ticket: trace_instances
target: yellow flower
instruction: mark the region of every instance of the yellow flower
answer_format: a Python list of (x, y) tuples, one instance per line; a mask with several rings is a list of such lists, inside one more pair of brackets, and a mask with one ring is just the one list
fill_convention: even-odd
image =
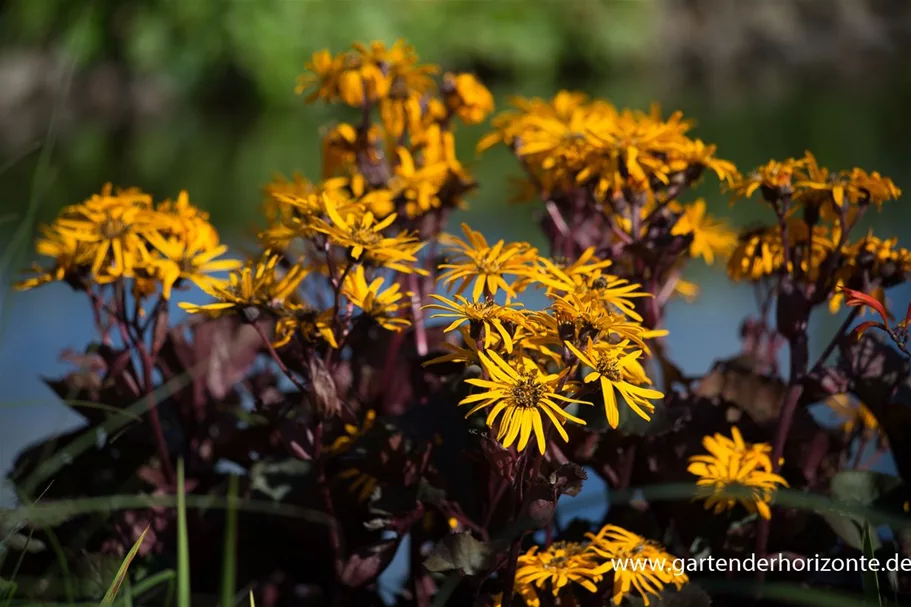
[(441, 303), (424, 305), (422, 309), (429, 309), (440, 310), (445, 313), (432, 314), (431, 318), (451, 318), (455, 319), (444, 329), (444, 333), (448, 333), (466, 322), (470, 322), (470, 335), (477, 339), (481, 334), (481, 330), (484, 329), (484, 344), (485, 350), (491, 348), (495, 331), (502, 339), (506, 352), (511, 353), (513, 349), (513, 340), (508, 327), (523, 323), (523, 319), (520, 312), (510, 307), (497, 305), (492, 299), (471, 302), (459, 295), (454, 295), (455, 301), (432, 293), (429, 297)]
[(634, 589), (638, 592), (647, 607), (650, 603), (649, 594), (660, 596), (666, 585), (675, 585), (679, 591), (688, 581), (688, 577), (683, 573), (676, 573), (673, 569), (674, 558), (659, 544), (615, 525), (606, 525), (596, 534), (586, 534), (591, 541), (592, 551), (601, 557), (607, 559), (605, 572), (613, 570), (613, 602), (616, 606)]
[(370, 409), (365, 413), (364, 418), (360, 426), (349, 424), (345, 424), (343, 428), (343, 433), (339, 436), (328, 446), (323, 451), (329, 455), (338, 455), (347, 452), (356, 441), (370, 431), (375, 423), (376, 415), (376, 410)]
[[(589, 285), (595, 280), (602, 276), (602, 271), (612, 265), (612, 260), (601, 260), (594, 255), (595, 247), (589, 247), (574, 261), (570, 263), (564, 259), (551, 260), (544, 257), (538, 257), (536, 265), (531, 268), (528, 276), (519, 281), (531, 284), (540, 283), (547, 287), (547, 294), (551, 295), (555, 292), (563, 293), (572, 291), (584, 285)], [(605, 280), (617, 280), (614, 276), (604, 275)]]
[(494, 297), (502, 289), (510, 298), (515, 296), (516, 292), (505, 280), (505, 276), (521, 276), (529, 272), (531, 263), (537, 259), (537, 250), (524, 243), (505, 243), (501, 240), (491, 247), (481, 233), (471, 229), (466, 223), (460, 224), (468, 242), (446, 234), (440, 240), (449, 246), (450, 263), (440, 264), (438, 269), (447, 270), (441, 274), (440, 279), (449, 289), (457, 282), (456, 294), (462, 294), (473, 281), (472, 299), (478, 301), (483, 293)]
[(150, 256), (149, 263), (155, 268), (155, 272), (162, 285), (162, 296), (166, 299), (170, 299), (172, 287), (181, 280), (188, 280), (201, 288), (210, 287), (215, 280), (209, 273), (234, 270), (242, 266), (240, 260), (217, 259), (229, 249), (226, 245), (219, 245), (217, 239), (213, 240), (214, 231), (200, 230), (167, 238), (156, 232), (150, 232), (147, 236), (148, 241), (159, 252), (161, 256)]
[(789, 158), (783, 161), (772, 160), (761, 166), (745, 177), (734, 180), (729, 187), (735, 198), (750, 198), (757, 189), (763, 188), (765, 196), (775, 197), (778, 192), (790, 191), (793, 177), (796, 171), (804, 166), (805, 159)]
[(511, 366), (495, 352), (479, 353), (479, 358), (490, 379), (465, 379), (467, 383), (487, 390), (467, 397), (458, 404), (463, 405), (478, 403), (467, 413), (466, 418), (482, 408), (491, 407), (486, 420), (487, 427), (493, 427), (500, 417), (497, 439), (508, 449), (518, 438), (518, 450), (523, 451), (534, 433), (539, 451), (544, 454), (546, 446), (546, 436), (542, 421), (542, 412), (548, 417), (565, 442), (569, 440), (562, 423), (568, 420), (583, 425), (584, 421), (567, 413), (556, 402), (588, 404), (557, 393), (560, 375), (556, 374), (544, 374), (534, 362), (527, 358), (520, 359), (515, 367)]
[(402, 198), (405, 202), (406, 215), (410, 218), (417, 217), (431, 210), (441, 206), (439, 193), (447, 178), (450, 169), (444, 161), (417, 168), (410, 152), (405, 148), (399, 147), (396, 153), (398, 160), (394, 174), (389, 183), (389, 187), (395, 197)]
[(79, 240), (71, 235), (60, 232), (55, 225), (39, 227), (43, 236), (36, 242), (36, 249), (39, 255), (52, 258), (55, 262), (53, 267), (46, 269), (34, 264), (32, 271), (37, 275), (19, 282), (14, 286), (18, 290), (28, 290), (52, 282), (66, 279), (68, 277), (75, 277), (86, 272), (94, 260), (94, 250), (90, 244)]
[(311, 60), (305, 67), (307, 72), (299, 77), (296, 88), (296, 94), (302, 94), (312, 88), (317, 87), (304, 99), (308, 103), (321, 99), (330, 102), (336, 93), (336, 75), (338, 63), (327, 49), (313, 53)]
[(863, 201), (868, 201), (879, 207), (886, 201), (897, 199), (901, 194), (901, 190), (897, 188), (891, 179), (882, 176), (875, 171), (869, 173), (859, 168), (853, 168), (848, 177), (848, 198), (855, 203)]
[(606, 344), (595, 345), (589, 340), (585, 354), (568, 341), (565, 346), (584, 364), (592, 369), (584, 378), (584, 382), (588, 383), (598, 380), (602, 391), (607, 419), (612, 428), (617, 428), (619, 421), (619, 410), (615, 391), (620, 394), (631, 409), (646, 421), (650, 420), (649, 413), (654, 412), (654, 405), (648, 400), (663, 398), (664, 394), (660, 391), (639, 386), (644, 377), (644, 372), (636, 361), (642, 354), (641, 350), (636, 349), (630, 352), (625, 352), (630, 341), (624, 340), (616, 345)]
[[(784, 249), (780, 227), (776, 225), (755, 230), (742, 234), (736, 247), (729, 258), (727, 268), (729, 277), (733, 280), (748, 280), (755, 281), (782, 271), (793, 271), (795, 255), (791, 255), (790, 267), (785, 268), (784, 259)], [(809, 226), (800, 218), (790, 218), (788, 222), (788, 240), (793, 250), (799, 247), (801, 253), (799, 257), (801, 270), (809, 276), (811, 280), (815, 280), (821, 265), (835, 247), (832, 236), (825, 226), (818, 225), (813, 227), (811, 240)], [(812, 241), (812, 249), (807, 253)]]
[(279, 314), (274, 331), (275, 336), (274, 347), (279, 348), (290, 342), (295, 335), (299, 336), (305, 345), (318, 345), (324, 343), (333, 348), (339, 348), (332, 327), (335, 321), (335, 317), (331, 308), (321, 312), (314, 310), (308, 305), (299, 301), (292, 295), (279, 310), (272, 310)]
[(216, 317), (230, 311), (243, 313), (252, 308), (272, 311), (281, 310), (285, 302), (290, 299), (298, 286), (308, 273), (301, 264), (293, 264), (282, 276), (278, 270), (278, 263), (281, 257), (266, 251), (260, 260), (247, 262), (245, 266), (230, 273), (227, 283), (215, 282), (199, 285), (217, 301), (204, 305), (197, 305), (180, 301), (179, 306), (191, 313), (206, 313)]
[(587, 285), (565, 296), (559, 296), (555, 298), (555, 307), (563, 309), (568, 312), (573, 308), (580, 313), (584, 314), (590, 311), (597, 315), (618, 311), (633, 320), (641, 322), (642, 318), (635, 309), (632, 298), (655, 297), (652, 293), (643, 290), (640, 284), (630, 282), (617, 276), (605, 274), (594, 279)]
[(879, 432), (879, 425), (876, 418), (864, 404), (848, 394), (835, 394), (826, 399), (825, 404), (843, 421), (842, 430), (849, 435), (858, 430), (865, 439), (875, 438)]
[(674, 286), (674, 292), (688, 302), (692, 302), (698, 297), (700, 290), (699, 286), (696, 283), (682, 279), (677, 279), (677, 280)]
[(356, 165), (358, 152), (365, 153), (372, 163), (378, 162), (376, 155), (377, 149), (382, 143), (382, 134), (377, 126), (371, 127), (365, 140), (359, 137), (358, 130), (350, 124), (340, 123), (328, 131), (322, 139), (322, 167), (323, 178), (327, 179), (352, 170)]
[(378, 277), (368, 284), (363, 266), (358, 265), (353, 272), (348, 274), (343, 283), (342, 294), (352, 303), (373, 319), (382, 327), (391, 331), (399, 331), (411, 325), (411, 320), (397, 316), (399, 310), (406, 307), (409, 303), (400, 301), (403, 296), (397, 283), (382, 291), (384, 278)]
[(465, 73), (458, 74), (446, 73), (443, 78), (442, 92), (447, 108), (466, 124), (477, 124), (483, 121), (494, 109), (494, 100), (489, 90), (472, 75)]
[(558, 596), (563, 588), (572, 583), (577, 584), (592, 593), (598, 592), (597, 585), (603, 578), (603, 574), (610, 569), (609, 564), (603, 562), (597, 553), (592, 549), (591, 545), (574, 542), (555, 542), (545, 549), (534, 546), (518, 558), (516, 574), (516, 587), (533, 586), (541, 591), (548, 586), (554, 598)]
[(366, 502), (372, 495), (380, 484), (377, 478), (352, 467), (341, 471), (337, 477), (341, 479), (352, 479), (348, 489), (349, 493), (354, 493), (358, 502)]
[(810, 206), (819, 207), (824, 203), (831, 202), (837, 207), (842, 207), (844, 203), (847, 183), (844, 175), (830, 172), (827, 168), (819, 166), (814, 155), (806, 150), (802, 165), (797, 173), (798, 178), (794, 184), (794, 200), (801, 202)]
[(603, 200), (630, 190), (654, 195), (670, 184), (672, 177), (679, 176), (693, 182), (706, 167), (716, 173), (721, 180), (731, 181), (736, 171), (732, 163), (715, 158), (715, 148), (685, 135), (693, 125), (677, 111), (664, 120), (657, 105), (648, 112), (619, 110), (607, 101), (599, 100), (589, 101), (584, 94), (561, 91), (550, 100), (517, 98), (511, 102), (515, 109), (501, 113), (492, 120), (494, 131), (478, 143), (479, 152), (500, 141), (511, 147), (534, 178), (543, 196), (552, 196), (556, 189), (565, 192), (578, 186), (592, 187), (596, 199)]
[(323, 199), (330, 222), (318, 218), (314, 224), (316, 230), (327, 235), (332, 243), (348, 249), (352, 259), (361, 261), (362, 255), (364, 260), (378, 267), (386, 267), (404, 273), (412, 273), (427, 274), (423, 269), (409, 265), (417, 261), (415, 254), (425, 245), (413, 235), (403, 232), (395, 237), (387, 237), (382, 234), (383, 230), (391, 225), (398, 218), (394, 212), (378, 223), (372, 212), (354, 207), (343, 218), (333, 197), (325, 195)]
[[(714, 508), (715, 514), (730, 509), (740, 502), (750, 513), (757, 513), (767, 520), (772, 516), (769, 506), (775, 489), (779, 486), (788, 486), (784, 478), (774, 473), (770, 458), (771, 446), (766, 444), (745, 444), (738, 429), (733, 426), (731, 439), (719, 434), (704, 437), (702, 444), (709, 454), (691, 456), (688, 471), (698, 477), (699, 497), (704, 497), (706, 509)], [(745, 489), (748, 495), (730, 493), (729, 488)]]
[(307, 73), (299, 77), (296, 92), (300, 94), (310, 91), (306, 99), (308, 103), (321, 99), (328, 102), (339, 100), (353, 107), (359, 108), (391, 97), (403, 97), (410, 91), (425, 92), (434, 86), (428, 75), (437, 72), (436, 66), (419, 66), (413, 47), (400, 40), (387, 49), (383, 42), (375, 41), (368, 46), (362, 43), (353, 44), (352, 49), (333, 57), (327, 49), (315, 53), (306, 67)]
[(144, 236), (150, 230), (165, 226), (163, 219), (151, 210), (151, 197), (135, 189), (121, 190), (112, 195), (112, 184), (106, 184), (101, 193), (80, 204), (65, 208), (54, 225), (62, 236), (89, 244), (93, 250), (91, 270), (98, 282), (105, 283), (124, 277), (132, 277), (135, 268), (141, 264), (147, 252)]
[(704, 200), (700, 199), (689, 205), (683, 205), (683, 213), (675, 224), (671, 231), (672, 235), (693, 235), (689, 250), (691, 257), (702, 257), (706, 263), (711, 265), (714, 261), (716, 255), (727, 257), (736, 246), (737, 242), (737, 235), (724, 224), (706, 213), (706, 205)]
[(401, 94), (393, 97), (391, 96), (381, 101), (380, 106), (380, 118), (387, 137), (396, 139), (403, 138), (407, 129), (413, 141), (415, 134), (420, 132), (422, 117), (422, 101), (425, 97), (422, 93), (411, 90), (404, 90)]
[(461, 346), (445, 341), (441, 345), (443, 349), (448, 350), (448, 353), (434, 358), (423, 363), (422, 366), (426, 366), (434, 364), (451, 363), (474, 364), (481, 364), (479, 356), (479, 352), (476, 340), (470, 336), (468, 327), (459, 327), (459, 332), (463, 338), (462, 342), (465, 346)]

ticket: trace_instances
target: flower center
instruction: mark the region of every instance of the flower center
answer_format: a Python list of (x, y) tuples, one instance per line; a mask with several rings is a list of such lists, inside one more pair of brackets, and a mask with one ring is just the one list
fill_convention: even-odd
[(351, 231), (350, 238), (359, 245), (368, 246), (377, 243), (381, 237), (378, 233), (369, 228), (357, 228)]
[(529, 374), (522, 374), (518, 382), (512, 388), (512, 399), (516, 406), (523, 408), (536, 408), (539, 402), (544, 395), (544, 388), (541, 384), (537, 382), (536, 378)]
[(621, 372), (618, 359), (614, 357), (608, 357), (599, 360), (596, 369), (599, 374), (612, 382), (619, 382), (622, 378)]
[(571, 558), (576, 556), (582, 552), (584, 546), (571, 542), (567, 542), (561, 541), (552, 543), (551, 550), (553, 556), (549, 562), (544, 566), (548, 569), (563, 569), (567, 567)]
[(484, 301), (471, 303), (465, 308), (466, 314), (470, 319), (484, 320), (493, 316), (492, 312), (495, 312), (495, 301), (489, 298)]
[(119, 219), (108, 217), (100, 225), (99, 229), (102, 236), (107, 240), (113, 240), (121, 237), (129, 230), (129, 225)]

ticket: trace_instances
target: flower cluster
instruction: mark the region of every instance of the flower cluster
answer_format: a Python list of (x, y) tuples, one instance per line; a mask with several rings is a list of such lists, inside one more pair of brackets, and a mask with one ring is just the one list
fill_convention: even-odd
[(159, 291), (165, 300), (169, 299), (175, 286), (179, 288), (191, 283), (206, 290), (219, 281), (211, 274), (236, 268), (241, 264), (235, 260), (221, 258), (227, 251), (227, 246), (220, 243), (218, 233), (210, 223), (208, 214), (192, 205), (186, 192), (181, 191), (176, 201), (167, 200), (154, 205), (151, 195), (134, 188), (114, 190), (112, 184), (106, 184), (100, 192), (81, 203), (64, 208), (50, 225), (40, 227), (42, 235), (35, 246), (38, 254), (55, 260), (51, 268), (34, 267), (34, 276), (17, 284), (19, 289), (29, 289), (54, 281), (66, 281), (75, 287), (87, 289), (118, 283), (124, 279), (131, 279), (134, 295), (141, 300)]
[(884, 297), (881, 289), (900, 283), (911, 273), (911, 251), (897, 246), (897, 239), (884, 240), (870, 234), (855, 241), (849, 240), (849, 234), (870, 206), (880, 208), (883, 203), (898, 198), (901, 192), (889, 178), (858, 168), (836, 172), (820, 166), (813, 154), (807, 151), (802, 158), (791, 158), (781, 161), (773, 160), (733, 182), (730, 187), (734, 198), (749, 198), (758, 191), (777, 217), (775, 224), (749, 231), (742, 235), (728, 262), (728, 275), (735, 280), (758, 281), (787, 274), (813, 284), (812, 299), (816, 304), (828, 300), (833, 313), (840, 308), (843, 298), (838, 287), (846, 286), (876, 292), (882, 302)]
[(567, 591), (572, 587), (579, 587), (591, 593), (598, 593), (603, 580), (613, 578), (609, 591), (614, 605), (619, 605), (625, 597), (637, 594), (646, 606), (650, 605), (649, 595), (660, 597), (665, 586), (673, 586), (679, 590), (689, 581), (685, 573), (672, 570), (674, 558), (659, 544), (616, 525), (608, 524), (601, 528), (597, 534), (588, 533), (584, 542), (559, 541), (544, 548), (533, 546), (526, 553), (519, 556), (514, 593), (520, 596), (528, 607), (537, 607), (542, 604), (538, 593), (547, 592), (557, 601), (572, 595)]
[[(442, 283), (454, 290), (453, 300), (439, 295), (431, 296), (438, 302), (424, 307), (439, 311), (430, 318), (444, 318), (451, 322), (443, 331), (461, 331), (464, 346), (446, 345), (451, 351), (424, 364), (455, 362), (480, 365), (483, 377), (466, 379), (466, 383), (483, 389), (462, 399), (461, 404), (472, 406), (467, 415), (487, 408), (486, 424), (497, 432), (497, 437), (506, 448), (518, 440), (518, 451), (523, 451), (533, 436), (540, 452), (544, 454), (550, 427), (567, 442), (566, 423), (585, 424), (584, 420), (565, 411), (568, 404), (591, 405), (591, 401), (579, 400), (589, 392), (587, 383), (598, 382), (607, 420), (613, 429), (618, 427), (620, 404), (624, 404), (647, 421), (654, 408), (652, 401), (664, 397), (660, 391), (647, 387), (651, 384), (640, 359), (649, 352), (647, 340), (667, 333), (644, 328), (634, 302), (652, 296), (639, 286), (606, 271), (612, 262), (597, 258), (592, 247), (571, 263), (543, 257), (527, 243), (489, 243), (482, 235), (463, 224), (466, 240), (447, 236), (450, 263), (440, 265)], [(541, 289), (550, 302), (544, 310), (531, 310), (510, 302), (530, 287)], [(505, 303), (497, 303), (494, 298), (502, 293)], [(471, 287), (471, 299), (460, 295)]]
[[(475, 186), (473, 180), (455, 155), (454, 118), (465, 124), (478, 124), (494, 109), (492, 94), (472, 75), (465, 73), (446, 73), (439, 84), (431, 77), (440, 71), (437, 66), (419, 64), (414, 48), (400, 41), (388, 49), (379, 41), (369, 45), (355, 44), (352, 49), (333, 56), (327, 50), (317, 52), (307, 66), (308, 72), (299, 79), (298, 93), (308, 92), (307, 101), (340, 102), (362, 110), (358, 123), (341, 123), (331, 128), (323, 137), (323, 179), (338, 178), (325, 184), (338, 196), (343, 192), (346, 200), (363, 203), (381, 218), (395, 211), (413, 220), (434, 209), (463, 206), (462, 195)], [(276, 203), (295, 204), (294, 192), (278, 188)], [(276, 230), (306, 230), (308, 226), (292, 221), (278, 223)], [(370, 113), (374, 107), (379, 112), (380, 124), (371, 124)]]
[(772, 446), (764, 443), (756, 444), (745, 443), (738, 428), (732, 427), (731, 439), (721, 434), (704, 437), (702, 444), (709, 454), (691, 456), (688, 471), (698, 477), (697, 485), (702, 489), (706, 509), (714, 508), (715, 514), (730, 509), (740, 502), (750, 513), (758, 513), (767, 520), (772, 516), (769, 506), (775, 489), (780, 486), (788, 487), (787, 481), (775, 472), (770, 457)]
[[(334, 572), (305, 582), (340, 603), (373, 602), (376, 580), (407, 536), (411, 544), (407, 604), (428, 605), (446, 573), (476, 600), (504, 607), (644, 602), (695, 590), (663, 545), (626, 529), (646, 530), (674, 551), (736, 552), (753, 536), (757, 555), (769, 554), (773, 502), (791, 486), (811, 492), (843, 471), (856, 438), (901, 450), (909, 417), (900, 382), (907, 360), (878, 337), (884, 334), (907, 356), (911, 307), (900, 321), (887, 310), (885, 291), (911, 278), (911, 252), (873, 234), (850, 238), (865, 212), (901, 195), (891, 179), (857, 168), (836, 173), (820, 166), (812, 154), (768, 163), (744, 177), (709, 144), (691, 136), (693, 125), (680, 114), (629, 110), (567, 90), (549, 99), (516, 99), (478, 146), (507, 145), (524, 173), (518, 200), (537, 200), (544, 244), (491, 238), (465, 223), (453, 231), (446, 222), (476, 184), (455, 153), (456, 128), (482, 123), (494, 109), (492, 94), (472, 75), (421, 64), (411, 45), (357, 44), (342, 53), (316, 52), (297, 86), (306, 101), (339, 104), (352, 118), (320, 133), (321, 177), (277, 177), (265, 187), (258, 250), (245, 260), (231, 260), (208, 216), (183, 193), (161, 203), (139, 190), (108, 186), (42, 228), (36, 251), (53, 262), (18, 284), (24, 290), (58, 280), (89, 296), (100, 341), (77, 358), (88, 370), (48, 382), (67, 403), (100, 403), (92, 429), (108, 429), (105, 410), (142, 405), (141, 419), (85, 458), (72, 453), (73, 479), (99, 468), (98, 479), (117, 479), (112, 492), (139, 478), (161, 494), (178, 490), (187, 459), (186, 489), (214, 495), (229, 483), (218, 462), (240, 465), (246, 497), (266, 496), (295, 512), (319, 512), (325, 524), (304, 525), (292, 516), (276, 534), (239, 533), (238, 542), (269, 542), (268, 549), (242, 549), (244, 586), (297, 589), (296, 570)], [(759, 313), (742, 324), (743, 352), (697, 377), (684, 376), (665, 345), (667, 305), (674, 295), (694, 299), (699, 288), (681, 277), (696, 259), (726, 264), (729, 276), (755, 285)], [(775, 221), (738, 234), (707, 212), (708, 204), (692, 191), (710, 173), (739, 199), (761, 194)], [(591, 473), (610, 486), (611, 516), (625, 523), (560, 527), (555, 516), (562, 495), (577, 495)], [(810, 362), (808, 328), (813, 310), (825, 304), (849, 317), (815, 363)], [(655, 507), (666, 495), (636, 487), (693, 481), (705, 508)], [(832, 433), (803, 412), (814, 403), (826, 403), (844, 419), (843, 432)], [(176, 325), (168, 313), (176, 292), (192, 285), (207, 299), (177, 302), (191, 317)], [(779, 374), (778, 352), (788, 343), (788, 379)], [(220, 520), (196, 530), (202, 543), (215, 541), (206, 530), (224, 528)], [(837, 550), (814, 535), (805, 552)], [(737, 521), (719, 514), (742, 507), (753, 515)], [(911, 477), (911, 452), (895, 459)], [(867, 307), (880, 318), (853, 325)], [(527, 548), (536, 529), (547, 539)], [(116, 524), (134, 528), (131, 512)], [(169, 528), (155, 542), (178, 536)]]

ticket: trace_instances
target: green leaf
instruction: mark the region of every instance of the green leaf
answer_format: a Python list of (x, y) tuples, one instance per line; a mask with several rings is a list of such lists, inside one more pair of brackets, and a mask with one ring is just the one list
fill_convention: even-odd
[(475, 539), (468, 531), (463, 533), (449, 535), (436, 544), (424, 562), (424, 567), (429, 571), (436, 573), (451, 571), (460, 571), (467, 575), (473, 575), (484, 569), (488, 563), (491, 552), (488, 545)]
[[(111, 555), (95, 553), (87, 553), (79, 556), (73, 567), (73, 579), (77, 585), (77, 597), (97, 600), (105, 596), (110, 588), (112, 579), (116, 580), (122, 565), (122, 560)], [(52, 579), (62, 575), (59, 571), (54, 571)]]
[(129, 567), (139, 550), (149, 530), (149, 526), (147, 526), (132, 547), (122, 562), (115, 576), (113, 581), (102, 599), (101, 605), (111, 605), (116, 597), (123, 582), (127, 577)]
[[(858, 550), (864, 550), (864, 528), (871, 522), (860, 516), (839, 512), (839, 506), (875, 506), (885, 495), (892, 495), (903, 486), (901, 478), (870, 471), (846, 470), (840, 472), (833, 477), (830, 487), (835, 512), (824, 514), (826, 521), (839, 536), (849, 545)], [(874, 551), (881, 546), (881, 542), (874, 533), (868, 539)]]

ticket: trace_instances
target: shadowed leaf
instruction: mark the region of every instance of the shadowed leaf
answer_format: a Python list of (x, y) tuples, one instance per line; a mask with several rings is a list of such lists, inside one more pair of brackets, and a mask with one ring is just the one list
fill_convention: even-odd
[(484, 543), (476, 540), (469, 532), (449, 535), (436, 544), (424, 562), (425, 568), (429, 571), (436, 573), (451, 571), (459, 571), (467, 575), (474, 575), (487, 567), (490, 552), (490, 548)]

